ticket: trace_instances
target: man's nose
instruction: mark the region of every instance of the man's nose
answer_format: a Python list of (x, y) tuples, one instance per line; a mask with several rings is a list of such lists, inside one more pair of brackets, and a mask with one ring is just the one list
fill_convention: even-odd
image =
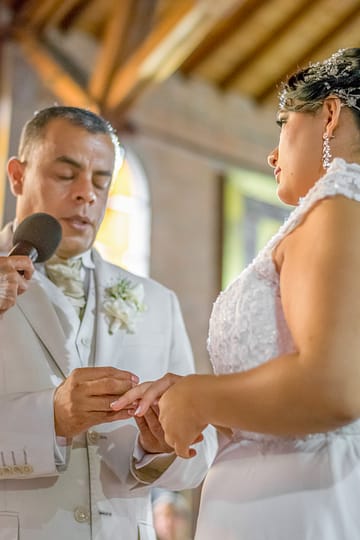
[(81, 203), (85, 203), (91, 205), (96, 201), (96, 195), (92, 181), (93, 180), (85, 175), (80, 175), (77, 179), (75, 183), (74, 190), (74, 197), (77, 201)]

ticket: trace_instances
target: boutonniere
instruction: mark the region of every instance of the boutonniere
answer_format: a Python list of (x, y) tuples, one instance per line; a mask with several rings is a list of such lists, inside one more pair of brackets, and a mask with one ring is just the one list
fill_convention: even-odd
[(142, 284), (134, 284), (128, 279), (123, 278), (118, 282), (106, 288), (105, 289), (105, 298), (103, 306), (104, 310), (109, 326), (109, 333), (112, 334), (121, 328), (128, 333), (134, 333), (137, 320), (141, 312), (145, 311), (146, 307), (143, 302), (144, 296), (144, 289)]

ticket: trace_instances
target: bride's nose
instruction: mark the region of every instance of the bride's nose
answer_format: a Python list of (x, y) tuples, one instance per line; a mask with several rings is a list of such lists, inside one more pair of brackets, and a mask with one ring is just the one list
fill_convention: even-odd
[(278, 159), (278, 148), (276, 147), (268, 156), (267, 161), (269, 166), (273, 168), (276, 168)]

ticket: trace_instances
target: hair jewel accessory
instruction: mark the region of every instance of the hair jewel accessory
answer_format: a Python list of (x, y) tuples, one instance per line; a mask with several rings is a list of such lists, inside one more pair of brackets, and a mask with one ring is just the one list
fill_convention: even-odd
[[(351, 58), (342, 56), (346, 49), (339, 49), (327, 59), (321, 62), (310, 63), (308, 68), (303, 72), (303, 80), (305, 85), (318, 82), (323, 84), (327, 96), (332, 95), (336, 96), (348, 107), (356, 109), (360, 112), (360, 87), (354, 87), (342, 88), (341, 79), (345, 79), (354, 71), (355, 67)], [(285, 109), (289, 106), (288, 96), (291, 91), (287, 85), (285, 84), (279, 96), (279, 100), (280, 108)]]
[(310, 62), (308, 70), (305, 76), (305, 80), (312, 78), (313, 74), (319, 78), (324, 76), (324, 74), (329, 77), (333, 77), (337, 78), (344, 75), (352, 70), (352, 63), (347, 60), (343, 58), (343, 54), (346, 49), (342, 48), (334, 53), (327, 59), (321, 62), (311, 63)]

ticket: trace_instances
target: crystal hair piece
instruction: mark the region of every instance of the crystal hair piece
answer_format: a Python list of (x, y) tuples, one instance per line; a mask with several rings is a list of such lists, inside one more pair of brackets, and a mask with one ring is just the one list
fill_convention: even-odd
[[(341, 78), (348, 76), (354, 67), (350, 59), (346, 59), (342, 56), (345, 49), (340, 49), (323, 62), (311, 63), (304, 74), (304, 82), (308, 83), (325, 80), (323, 84), (329, 95), (336, 95), (345, 104), (349, 107), (354, 108), (360, 111), (360, 105), (357, 104), (360, 97), (360, 88), (351, 87), (347, 88), (341, 88), (337, 87)], [(289, 90), (285, 84), (284, 89), (280, 92), (279, 99), (280, 108), (286, 109)]]

